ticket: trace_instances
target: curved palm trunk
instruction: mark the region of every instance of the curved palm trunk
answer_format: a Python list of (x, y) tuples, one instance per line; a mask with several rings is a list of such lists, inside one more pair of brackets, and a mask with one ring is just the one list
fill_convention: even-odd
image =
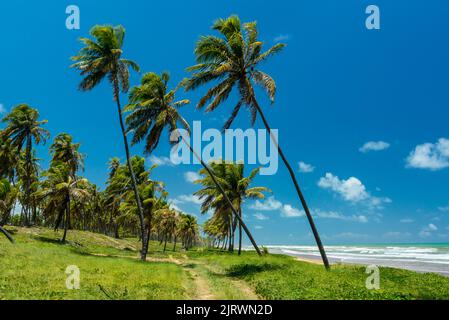
[(312, 230), (313, 234), (321, 255), (325, 268), (329, 270), (330, 268), (329, 262), (324, 248), (312, 216), (302, 192), (297, 181), (295, 174), (291, 166), (287, 160), (278, 143), (275, 138), (267, 121), (257, 101), (253, 95), (252, 99), (255, 107), (260, 115), (265, 126), (268, 131), (273, 142), (277, 148), (280, 156), (287, 168), (289, 172), (291, 178), (293, 182), (297, 193), (307, 217)]
[(142, 241), (141, 260), (146, 262), (146, 258), (148, 246), (148, 240), (145, 233), (145, 227), (143, 210), (141, 200), (138, 191), (137, 187), (137, 183), (134, 172), (132, 166), (130, 156), (129, 146), (123, 119), (122, 111), (119, 96), (119, 89), (117, 79), (114, 82), (114, 94), (117, 105), (118, 112), (120, 125), (124, 143), (127, 161), (128, 168), (130, 172), (132, 183), (133, 190), (137, 205), (140, 224), (140, 230)]
[(15, 242), (12, 236), (1, 226), (0, 227), (0, 232), (4, 234), (11, 243), (15, 243)]
[(262, 254), (253, 237), (246, 225), (240, 217), (226, 193), (222, 187), (217, 181), (214, 175), (209, 167), (195, 151), (191, 145), (187, 142), (185, 138), (181, 135), (182, 140), (186, 143), (193, 155), (199, 160), (201, 164), (206, 170), (216, 186), (217, 186), (220, 192), (223, 196), (225, 200), (228, 204), (235, 217), (236, 217), (247, 235), (259, 256), (263, 255)]

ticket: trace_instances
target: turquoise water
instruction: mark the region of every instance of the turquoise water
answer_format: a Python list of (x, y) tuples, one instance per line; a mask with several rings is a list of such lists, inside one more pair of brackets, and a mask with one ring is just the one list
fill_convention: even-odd
[[(400, 268), (421, 272), (434, 272), (449, 276), (449, 243), (426, 243), (396, 244), (368, 244), (346, 245), (330, 245), (325, 247), (329, 260), (333, 263), (347, 263), (367, 265), (373, 265)], [(311, 259), (320, 259), (320, 255), (318, 249), (314, 246), (266, 246), (271, 253), (279, 253)]]

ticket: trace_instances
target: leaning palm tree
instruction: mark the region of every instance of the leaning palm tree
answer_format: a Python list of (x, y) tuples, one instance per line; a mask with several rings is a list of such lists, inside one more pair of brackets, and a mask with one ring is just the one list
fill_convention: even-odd
[(12, 109), (12, 110), (3, 120), (3, 122), (7, 123), (7, 127), (3, 130), (3, 134), (6, 139), (10, 139), (12, 146), (16, 148), (19, 155), (24, 145), (26, 145), (25, 154), (25, 162), (24, 169), (25, 173), (24, 178), (24, 194), (23, 209), (25, 213), (25, 224), (28, 225), (30, 220), (31, 192), (32, 176), (34, 171), (33, 160), (32, 162), (33, 142), (37, 145), (44, 143), (49, 136), (49, 132), (42, 128), (43, 124), (47, 123), (47, 120), (39, 121), (39, 112), (26, 104), (20, 104)]
[[(134, 87), (131, 91), (129, 97), (129, 104), (125, 110), (132, 113), (125, 119), (128, 126), (128, 131), (133, 132), (132, 145), (137, 144), (145, 139), (145, 153), (149, 154), (156, 148), (160, 140), (161, 135), (164, 129), (168, 127), (171, 137), (178, 127), (178, 122), (190, 133), (190, 129), (188, 123), (178, 112), (178, 108), (189, 103), (189, 100), (185, 100), (175, 101), (175, 97), (176, 89), (168, 91), (169, 74), (164, 72), (161, 76), (154, 73), (148, 73), (143, 76), (140, 86)], [(189, 148), (193, 154), (200, 162), (224, 197), (224, 201), (228, 204), (233, 213), (239, 221), (253, 245), (259, 255), (262, 254), (249, 230), (240, 218), (237, 211), (223, 189), (217, 181), (212, 171), (199, 156), (185, 138), (181, 134), (181, 139)], [(179, 141), (174, 141), (170, 138), (170, 143), (176, 143)]]
[(71, 58), (76, 62), (71, 66), (80, 71), (80, 74), (84, 77), (79, 86), (79, 90), (86, 91), (91, 90), (97, 86), (106, 76), (113, 87), (113, 97), (117, 105), (118, 115), (126, 153), (127, 163), (131, 176), (134, 195), (137, 205), (142, 241), (141, 259), (145, 262), (147, 253), (143, 250), (146, 246), (144, 219), (144, 215), (141, 201), (139, 195), (136, 179), (130, 160), (130, 152), (123, 119), (120, 101), (120, 92), (126, 93), (129, 88), (129, 68), (139, 72), (139, 66), (134, 62), (130, 60), (122, 58), (125, 30), (122, 26), (96, 26), (91, 29), (90, 33), (94, 40), (86, 38), (81, 38), (81, 42), (85, 45), (80, 51), (78, 55)]
[(329, 268), (328, 260), (318, 232), (309, 209), (292, 168), (287, 160), (274, 135), (256, 98), (254, 90), (254, 84), (266, 90), (272, 103), (275, 99), (276, 87), (275, 81), (266, 73), (258, 69), (259, 64), (284, 49), (285, 44), (277, 44), (262, 53), (263, 42), (258, 39), (257, 23), (253, 22), (241, 24), (240, 19), (235, 15), (225, 19), (219, 19), (213, 24), (213, 29), (219, 32), (222, 37), (212, 36), (202, 36), (196, 45), (195, 52), (197, 64), (187, 69), (193, 73), (191, 78), (184, 81), (184, 87), (188, 92), (208, 83), (214, 83), (214, 85), (200, 100), (197, 107), (202, 108), (207, 105), (206, 112), (213, 111), (227, 100), (234, 88), (238, 89), (239, 99), (223, 129), (228, 129), (238, 114), (242, 107), (246, 107), (251, 115), (251, 126), (255, 123), (258, 114), (263, 122), (277, 148), (280, 155), (289, 172), (299, 198), (306, 214), (324, 263), (325, 267)]
[[(259, 172), (259, 168), (253, 169), (247, 178), (244, 175), (244, 164), (228, 162), (223, 160), (213, 162), (211, 166), (219, 182), (228, 195), (233, 205), (237, 210), (243, 222), (242, 207), (246, 199), (261, 199), (265, 198), (264, 192), (271, 192), (267, 187), (250, 187)], [(204, 188), (195, 193), (199, 198), (204, 201), (201, 208), (202, 213), (206, 213), (213, 209), (217, 213), (226, 212), (227, 204), (223, 201), (223, 197), (205, 170), (199, 171), (204, 177), (194, 183), (201, 184)], [(234, 237), (237, 224), (239, 225), (239, 245), (238, 254), (241, 255), (242, 245), (242, 226), (237, 219), (233, 219), (229, 225), (231, 237), (229, 247), (232, 252), (234, 248)]]

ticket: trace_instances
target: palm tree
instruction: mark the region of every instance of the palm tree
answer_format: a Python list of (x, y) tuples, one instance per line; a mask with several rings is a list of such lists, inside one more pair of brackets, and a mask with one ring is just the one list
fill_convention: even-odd
[(179, 227), (179, 233), (181, 237), (183, 244), (184, 248), (187, 250), (191, 248), (196, 240), (198, 236), (198, 225), (197, 221), (195, 217), (191, 215), (181, 214), (180, 218)]
[(11, 140), (7, 138), (4, 132), (0, 129), (0, 177), (7, 178), (10, 183), (15, 183), (15, 177), (18, 160), (18, 156), (16, 148), (12, 144)]
[(14, 186), (6, 179), (0, 179), (0, 226), (5, 225), (8, 221), (10, 217), (17, 199), (18, 195), (18, 188)]
[(66, 133), (61, 133), (55, 138), (53, 143), (50, 148), (50, 150), (53, 155), (51, 161), (52, 163), (63, 162), (69, 167), (70, 175), (74, 178), (79, 169), (83, 169), (84, 161), (84, 156), (79, 152), (80, 144), (78, 143), (73, 143), (73, 139), (72, 136)]
[(70, 169), (68, 165), (62, 162), (54, 163), (54, 165), (43, 175), (47, 178), (42, 184), (42, 189), (35, 193), (38, 198), (39, 198), (48, 200), (44, 213), (51, 214), (56, 211), (58, 214), (55, 221), (55, 230), (57, 230), (64, 217), (64, 233), (61, 242), (65, 242), (68, 228), (69, 228), (71, 221), (71, 205), (75, 202), (82, 202), (88, 199), (89, 194), (87, 186), (88, 183), (86, 179), (80, 178), (73, 178), (70, 173)]
[(34, 170), (32, 161), (33, 141), (34, 139), (34, 144), (38, 145), (42, 142), (45, 143), (49, 136), (49, 132), (42, 128), (42, 125), (46, 124), (47, 120), (39, 121), (39, 112), (26, 104), (20, 104), (12, 109), (12, 110), (3, 120), (7, 125), (3, 132), (5, 139), (9, 139), (20, 155), (20, 153), (24, 145), (26, 145), (25, 154), (25, 178), (24, 185), (25, 183), (24, 193), (25, 197), (23, 207), (25, 214), (25, 224), (28, 225), (30, 220), (31, 193), (32, 175)]
[[(149, 155), (157, 146), (164, 128), (168, 127), (170, 134), (177, 130), (178, 121), (186, 130), (190, 132), (189, 126), (186, 120), (178, 113), (178, 108), (189, 103), (189, 100), (185, 100), (175, 101), (175, 95), (176, 89), (168, 91), (169, 74), (164, 72), (161, 76), (154, 73), (148, 73), (143, 76), (140, 86), (134, 87), (131, 91), (129, 97), (129, 104), (125, 110), (132, 112), (126, 119), (128, 130), (133, 132), (132, 145), (136, 144), (145, 139), (145, 153)], [(201, 163), (210, 176), (214, 183), (223, 195), (233, 213), (240, 222), (242, 226), (259, 255), (262, 254), (249, 230), (240, 218), (236, 209), (232, 206), (232, 202), (228, 198), (223, 188), (219, 185), (210, 169), (197, 154), (189, 143), (182, 136), (180, 137), (194, 155)], [(170, 143), (177, 143), (175, 142), (170, 139)]]
[[(264, 187), (249, 187), (259, 172), (259, 168), (252, 170), (248, 177), (244, 176), (244, 163), (234, 163), (223, 161), (214, 162), (211, 166), (219, 182), (226, 192), (233, 205), (237, 210), (242, 221), (243, 221), (242, 208), (245, 199), (261, 199), (265, 198), (264, 192), (270, 192), (270, 190)], [(212, 209), (217, 209), (220, 213), (223, 206), (226, 213), (227, 204), (223, 202), (223, 198), (220, 192), (207, 174), (204, 169), (199, 172), (203, 175), (203, 179), (194, 182), (203, 185), (203, 189), (195, 193), (200, 199), (205, 199), (202, 205), (202, 212), (205, 213)], [(232, 235), (230, 241), (230, 250), (233, 251), (235, 230), (238, 222), (239, 228), (239, 247), (238, 254), (241, 255), (242, 243), (242, 225), (236, 219), (230, 223), (230, 234)]]
[(318, 232), (309, 209), (292, 168), (287, 160), (274, 135), (256, 98), (254, 90), (254, 84), (266, 90), (272, 103), (275, 99), (276, 87), (275, 81), (266, 73), (258, 69), (258, 65), (282, 50), (286, 46), (279, 43), (262, 53), (263, 42), (258, 40), (257, 22), (252, 22), (241, 24), (240, 19), (235, 15), (225, 19), (217, 19), (212, 28), (220, 33), (223, 37), (209, 36), (202, 36), (196, 45), (195, 52), (197, 64), (187, 69), (193, 73), (192, 78), (184, 80), (183, 85), (188, 92), (213, 81), (214, 85), (200, 100), (197, 107), (202, 109), (207, 103), (206, 112), (211, 112), (226, 101), (234, 88), (238, 89), (239, 99), (223, 129), (229, 128), (243, 106), (247, 108), (251, 115), (251, 124), (253, 126), (259, 113), (263, 122), (278, 150), (279, 154), (287, 168), (307, 217), (326, 268), (329, 269), (329, 263)]
[(70, 67), (76, 68), (84, 78), (79, 85), (79, 89), (83, 91), (88, 91), (94, 89), (106, 76), (113, 87), (113, 97), (117, 105), (120, 125), (124, 143), (128, 167), (131, 175), (133, 190), (137, 205), (142, 243), (141, 257), (142, 261), (146, 261), (146, 253), (144, 249), (146, 245), (144, 218), (142, 204), (140, 199), (136, 180), (130, 160), (130, 152), (123, 119), (120, 98), (120, 91), (126, 93), (129, 88), (129, 67), (139, 73), (139, 66), (134, 62), (130, 60), (122, 58), (125, 30), (122, 26), (96, 26), (91, 29), (90, 33), (94, 40), (86, 38), (81, 38), (81, 42), (85, 45), (80, 51), (77, 56), (71, 57), (76, 63)]

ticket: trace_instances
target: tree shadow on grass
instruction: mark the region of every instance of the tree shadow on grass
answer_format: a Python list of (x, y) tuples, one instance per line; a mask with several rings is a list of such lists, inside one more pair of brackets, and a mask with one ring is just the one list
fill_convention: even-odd
[(52, 238), (47, 237), (39, 235), (32, 236), (33, 239), (42, 242), (56, 244), (63, 245), (68, 243), (66, 242), (61, 242), (61, 240), (60, 239)]
[(228, 269), (227, 270), (226, 274), (227, 276), (236, 277), (242, 277), (251, 276), (261, 272), (277, 270), (281, 268), (281, 266), (275, 264), (265, 263), (263, 264), (240, 264), (232, 266)]

